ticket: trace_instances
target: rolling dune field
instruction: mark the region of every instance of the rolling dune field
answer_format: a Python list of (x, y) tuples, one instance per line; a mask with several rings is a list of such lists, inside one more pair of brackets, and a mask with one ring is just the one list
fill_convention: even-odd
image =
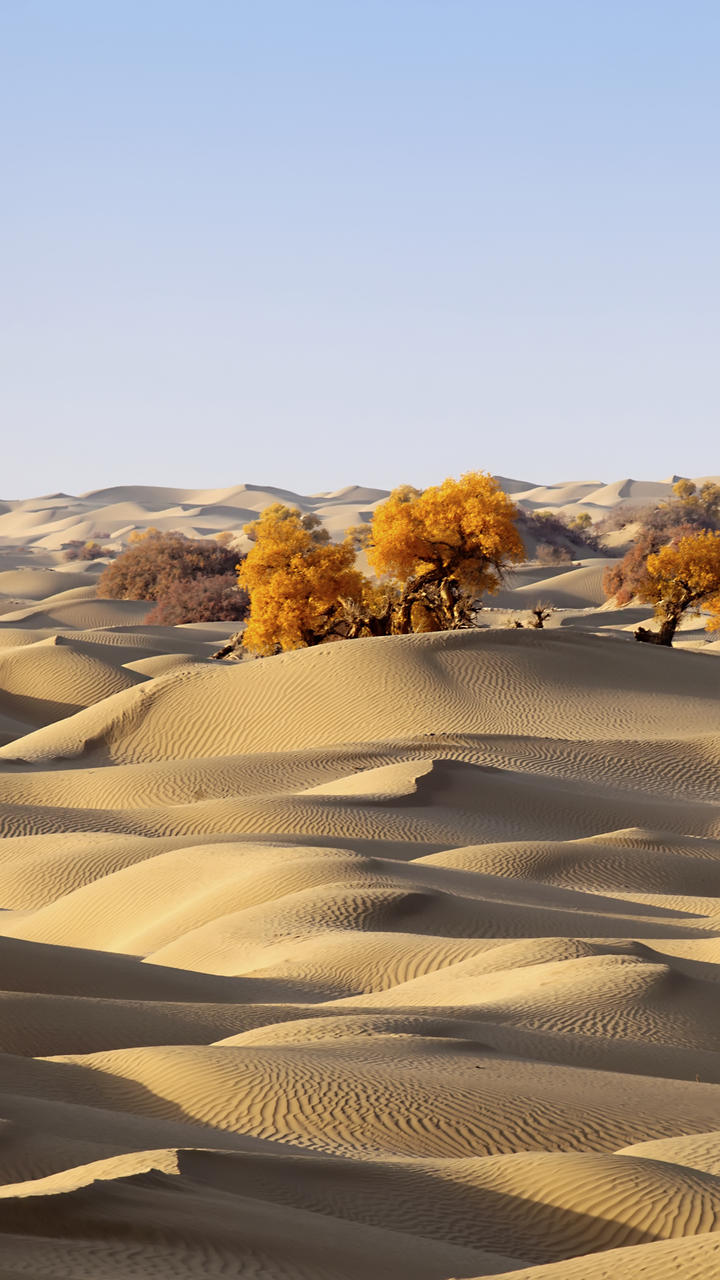
[[(61, 540), (155, 524), (201, 534), (238, 526), (277, 494), (243, 486), (211, 493), (138, 488), (3, 504), (0, 534), (0, 1280), (191, 1280), (239, 1276), (262, 1280), (456, 1280), (490, 1276), (527, 1280), (710, 1280), (720, 1265), (720, 682), (717, 649), (691, 621), (673, 651), (632, 643), (636, 611), (609, 609), (601, 592), (602, 557), (572, 567), (521, 570), (475, 631), (357, 640), (255, 661), (211, 661), (234, 624), (146, 626), (147, 603), (98, 599), (95, 564), (63, 564)], [(630, 482), (514, 489), (529, 505), (604, 509), (623, 501), (657, 500), (659, 488)], [(302, 501), (339, 527), (366, 518), (383, 492), (356, 488)], [(547, 630), (507, 629), (507, 610), (528, 609), (540, 594), (556, 606)]]

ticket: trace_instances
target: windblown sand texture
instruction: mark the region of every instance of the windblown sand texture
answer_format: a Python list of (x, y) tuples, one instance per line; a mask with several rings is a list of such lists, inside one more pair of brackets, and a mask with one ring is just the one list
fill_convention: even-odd
[[(498, 616), (543, 584), (558, 593), (552, 631), (488, 630), (349, 642), (253, 662), (210, 662), (232, 625), (144, 626), (147, 604), (96, 599), (97, 565), (70, 566), (15, 531), (19, 550), (5, 546), (0, 595), (0, 1280), (187, 1280), (238, 1276), (272, 1280), (454, 1280), (491, 1275), (526, 1280), (710, 1280), (720, 1267), (720, 666), (698, 631), (687, 652), (635, 645), (627, 633), (635, 614), (600, 607), (598, 560), (553, 574), (528, 567), (497, 606)], [(371, 508), (378, 492), (351, 490), (324, 504)], [(123, 518), (144, 509), (141, 489), (114, 492)], [(180, 491), (155, 491), (158, 503), (181, 503)], [(62, 494), (33, 515), (68, 509)]]

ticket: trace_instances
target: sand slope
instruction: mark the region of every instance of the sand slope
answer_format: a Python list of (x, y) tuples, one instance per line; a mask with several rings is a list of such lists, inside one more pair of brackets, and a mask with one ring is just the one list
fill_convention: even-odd
[[(558, 571), (525, 569), (498, 609), (552, 597), (560, 611), (545, 632), (504, 629), (359, 641), (247, 663), (208, 660), (232, 626), (146, 627), (144, 604), (98, 600), (91, 585), (98, 566), (65, 568), (51, 559), (59, 539), (150, 524), (201, 531), (237, 526), (282, 491), (242, 486), (210, 492), (132, 488), (3, 504), (0, 535), (44, 545), (45, 568), (18, 561), (0, 579), (0, 945), (0, 1278), (103, 1280), (247, 1276), (281, 1280), (448, 1280), (489, 1275), (547, 1280), (714, 1276), (720, 1257), (720, 785), (720, 685), (711, 653), (651, 650), (621, 633), (629, 618), (600, 607), (601, 561)], [(630, 482), (536, 488), (511, 480), (529, 506), (597, 510), (658, 495)], [(365, 517), (383, 493), (355, 488), (299, 501), (339, 527)]]

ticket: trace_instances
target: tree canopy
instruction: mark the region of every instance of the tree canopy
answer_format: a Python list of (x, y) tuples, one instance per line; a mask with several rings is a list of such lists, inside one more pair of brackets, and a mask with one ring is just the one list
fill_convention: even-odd
[(673, 486), (674, 499), (665, 505), (672, 510), (679, 505), (683, 508), (683, 514), (685, 518), (708, 527), (714, 527), (720, 519), (720, 485), (712, 481), (706, 481), (698, 488), (694, 481), (680, 478)]
[(680, 539), (707, 530), (720, 532), (720, 485), (710, 481), (704, 482), (699, 488), (692, 480), (682, 479), (674, 483), (671, 496), (654, 507), (638, 510), (622, 510), (606, 522), (606, 530), (618, 527), (616, 520), (636, 522), (640, 526), (632, 543), (619, 561), (605, 570), (603, 584), (606, 596), (613, 597), (620, 606), (634, 598), (647, 599), (642, 593), (649, 588), (647, 564), (649, 556), (660, 551), (666, 545), (679, 543)]
[(720, 629), (720, 533), (708, 529), (695, 533), (687, 534), (648, 556), (645, 566), (646, 577), (638, 592), (640, 599), (654, 604), (656, 617), (660, 625), (658, 631), (651, 632), (641, 627), (636, 633), (637, 639), (665, 645), (670, 645), (682, 616), (687, 610), (698, 609), (704, 605), (711, 615), (706, 627), (710, 630)]
[[(505, 568), (526, 558), (515, 522), (517, 508), (488, 474), (472, 473), (422, 491), (407, 486), (395, 490), (376, 510), (370, 527), (351, 531), (342, 543), (332, 543), (317, 518), (276, 503), (244, 529), (254, 543), (239, 571), (239, 585), (249, 593), (250, 613), (242, 644), (259, 655), (363, 635), (404, 634), (414, 630), (435, 630), (472, 625), (472, 606), (483, 593), (498, 590)], [(356, 552), (360, 546), (366, 547), (368, 563), (379, 577), (374, 582), (357, 568)]]
[(238, 583), (250, 596), (250, 615), (243, 639), (244, 646), (260, 655), (317, 644), (328, 638), (342, 613), (341, 599), (347, 597), (359, 603), (363, 594), (363, 576), (355, 567), (355, 543), (349, 538), (340, 544), (333, 544), (318, 518), (277, 503), (265, 509), (257, 520), (244, 527), (253, 544), (239, 570)]
[[(407, 486), (397, 489), (374, 512), (367, 548), (367, 561), (380, 577), (387, 577), (400, 593), (394, 618), (395, 630), (440, 629), (469, 624), (472, 605), (483, 593), (498, 591), (506, 567), (526, 559), (524, 546), (516, 525), (517, 507), (487, 473), (467, 473), (459, 480), (450, 479), (422, 491)], [(424, 625), (413, 625), (413, 614), (424, 617)]]

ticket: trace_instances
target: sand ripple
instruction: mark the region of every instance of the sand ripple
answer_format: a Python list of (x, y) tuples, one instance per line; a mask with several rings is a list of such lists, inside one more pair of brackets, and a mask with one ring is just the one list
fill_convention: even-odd
[[(713, 656), (659, 651), (569, 628), (541, 634), (495, 631), (363, 641), (246, 664), (210, 664), (217, 628), (143, 628), (141, 609), (96, 600), (68, 573), (0, 573), (0, 590), (21, 602), (0, 620), (0, 1209), (0, 1277), (93, 1280), (248, 1276), (271, 1280), (447, 1280), (492, 1275), (523, 1280), (709, 1279), (720, 1261), (720, 1034), (717, 1017), (720, 971), (720, 694)], [(598, 571), (581, 570), (562, 589), (595, 599)], [(230, 490), (212, 498), (233, 511), (253, 495)], [(127, 517), (130, 498), (121, 490), (102, 500)], [(375, 499), (341, 493), (335, 505)], [(158, 503), (183, 496), (158, 490)]]

